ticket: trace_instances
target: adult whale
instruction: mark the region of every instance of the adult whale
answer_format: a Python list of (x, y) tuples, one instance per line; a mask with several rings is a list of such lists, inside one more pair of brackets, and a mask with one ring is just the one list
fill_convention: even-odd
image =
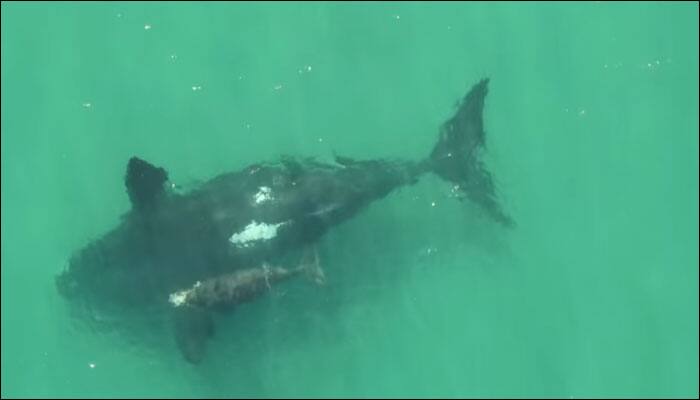
[(427, 158), (417, 161), (361, 160), (338, 157), (330, 164), (304, 159), (284, 157), (278, 161), (251, 165), (239, 171), (219, 175), (186, 194), (169, 191), (167, 171), (135, 157), (128, 161), (125, 184), (132, 206), (113, 230), (74, 253), (65, 269), (56, 278), (58, 290), (75, 308), (94, 310), (102, 308), (176, 313), (175, 335), (185, 358), (192, 362), (199, 362), (204, 355), (205, 344), (213, 329), (208, 310), (191, 307), (173, 307), (169, 300), (171, 295), (200, 281), (213, 281), (236, 270), (260, 267), (265, 264), (286, 265), (289, 254), (312, 245), (330, 228), (350, 218), (370, 203), (384, 197), (398, 187), (415, 183), (424, 173), (434, 173), (451, 183), (454, 191), (480, 205), (484, 211), (499, 223), (510, 225), (512, 221), (499, 206), (492, 177), (481, 160), (485, 142), (482, 116), (488, 81), (484, 79), (472, 87), (458, 105), (456, 113), (441, 126), (437, 143)]

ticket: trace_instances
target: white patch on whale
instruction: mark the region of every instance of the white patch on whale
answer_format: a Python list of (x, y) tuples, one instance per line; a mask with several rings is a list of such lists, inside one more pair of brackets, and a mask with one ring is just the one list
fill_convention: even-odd
[(279, 227), (288, 223), (289, 222), (283, 222), (276, 224), (258, 223), (254, 220), (249, 224), (240, 232), (235, 233), (228, 239), (231, 243), (235, 244), (239, 247), (248, 247), (252, 244), (251, 242), (259, 240), (268, 240), (273, 238), (277, 235), (277, 231)]
[(190, 292), (200, 286), (202, 282), (197, 281), (193, 287), (189, 289), (176, 292), (169, 295), (169, 301), (173, 306), (178, 307), (182, 306), (187, 300), (187, 298)]
[(254, 196), (254, 200), (256, 204), (260, 204), (267, 201), (273, 200), (273, 198), (271, 192), (271, 188), (266, 186), (261, 186), (258, 191)]

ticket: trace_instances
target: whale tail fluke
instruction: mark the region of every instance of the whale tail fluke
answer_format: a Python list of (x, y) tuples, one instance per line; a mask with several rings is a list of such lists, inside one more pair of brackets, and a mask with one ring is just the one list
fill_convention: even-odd
[(493, 177), (481, 159), (482, 154), (485, 148), (485, 133), (483, 127), (483, 116), (484, 100), (488, 90), (488, 79), (483, 79), (473, 87), (461, 101), (455, 114), (443, 124), (440, 130), (438, 141), (431, 153), (428, 162), (432, 171), (442, 178), (453, 184), (455, 191), (479, 205), (496, 221), (506, 226), (514, 226), (514, 221), (502, 209), (498, 201)]
[(309, 280), (317, 285), (322, 286), (326, 284), (326, 280), (325, 273), (320, 263), (317, 248), (313, 246), (305, 248), (301, 263), (298, 270), (304, 273)]

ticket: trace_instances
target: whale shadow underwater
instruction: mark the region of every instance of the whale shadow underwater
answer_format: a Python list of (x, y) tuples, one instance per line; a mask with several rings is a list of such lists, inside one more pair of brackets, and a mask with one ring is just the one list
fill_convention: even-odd
[[(57, 289), (75, 310), (83, 310), (85, 315), (101, 309), (169, 314), (176, 344), (187, 361), (197, 364), (205, 357), (207, 344), (214, 331), (212, 313), (233, 310), (237, 305), (254, 300), (285, 280), (304, 274), (321, 285), (325, 278), (312, 246), (331, 228), (354, 216), (372, 202), (383, 198), (397, 188), (416, 183), (423, 174), (433, 173), (450, 183), (460, 196), (477, 204), (492, 219), (505, 226), (513, 226), (513, 221), (499, 206), (493, 178), (481, 159), (485, 148), (483, 110), (488, 88), (488, 78), (474, 85), (458, 104), (456, 112), (440, 128), (437, 142), (426, 158), (418, 161), (360, 160), (337, 156), (334, 163), (322, 163), (310, 158), (283, 157), (273, 162), (256, 163), (238, 171), (221, 174), (186, 193), (172, 192), (166, 171), (134, 156), (128, 162), (124, 183), (132, 206), (115, 228), (74, 253), (63, 271), (56, 276)], [(292, 261), (300, 253), (300, 260)]]

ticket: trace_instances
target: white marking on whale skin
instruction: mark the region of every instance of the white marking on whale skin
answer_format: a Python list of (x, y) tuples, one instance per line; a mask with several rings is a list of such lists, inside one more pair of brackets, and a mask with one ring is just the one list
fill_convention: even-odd
[(290, 222), (283, 222), (276, 224), (258, 223), (254, 220), (244, 228), (241, 232), (235, 233), (228, 240), (239, 247), (248, 247), (252, 244), (251, 242), (259, 240), (268, 240), (276, 237), (278, 228), (289, 223)]
[(269, 201), (274, 199), (272, 196), (271, 188), (266, 186), (261, 186), (258, 191), (254, 196), (254, 200), (256, 204), (260, 204), (264, 202)]
[(174, 307), (179, 307), (186, 303), (189, 293), (193, 290), (197, 288), (202, 284), (198, 280), (192, 288), (176, 292), (169, 295), (169, 301)]
[(342, 207), (338, 204), (330, 204), (330, 205), (320, 208), (312, 212), (308, 213), (307, 214), (307, 215), (312, 216), (321, 216), (332, 212), (337, 210), (341, 208)]

